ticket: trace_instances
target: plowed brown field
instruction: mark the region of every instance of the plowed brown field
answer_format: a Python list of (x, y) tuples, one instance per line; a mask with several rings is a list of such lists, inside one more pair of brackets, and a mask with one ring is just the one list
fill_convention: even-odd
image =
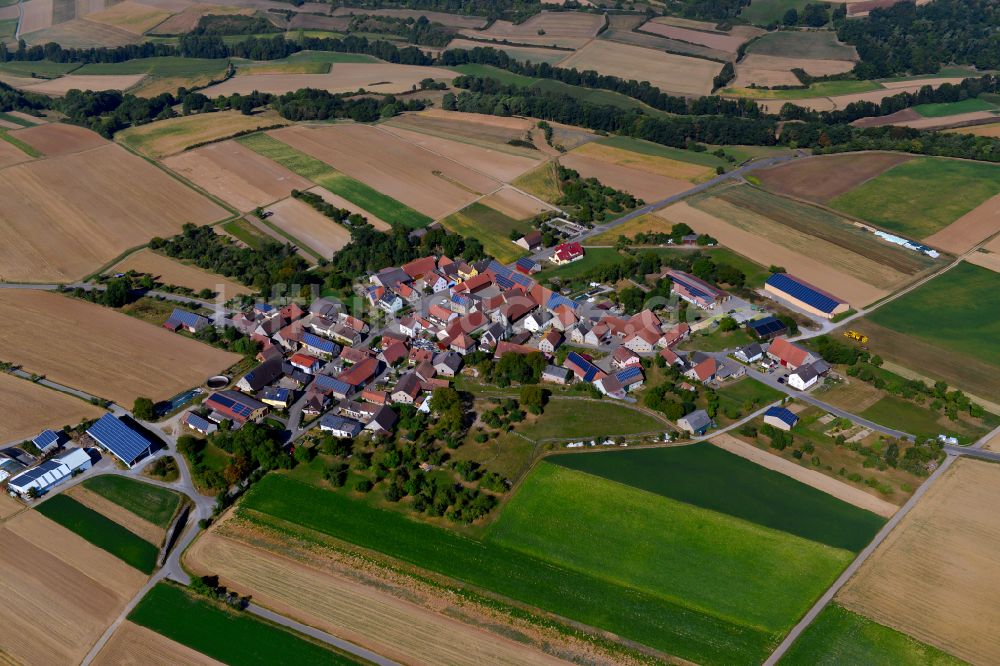
[(894, 153), (860, 152), (814, 157), (758, 171), (754, 174), (768, 190), (813, 202), (825, 203), (875, 177), (897, 165), (910, 160), (912, 156)]
[(10, 142), (0, 139), (0, 169), (27, 161), (33, 159)]
[(66, 155), (107, 145), (110, 143), (94, 131), (74, 125), (55, 123), (22, 129), (11, 133), (12, 136), (27, 144), (47, 157), (53, 157)]
[(547, 210), (552, 210), (551, 206), (537, 199), (512, 188), (506, 187), (481, 199), (480, 202), (516, 220), (522, 220), (532, 217), (538, 213)]
[(1000, 560), (996, 546), (1000, 537), (1000, 467), (987, 462), (960, 457), (944, 474), (856, 574), (837, 597), (841, 604), (878, 622), (894, 628), (972, 663), (997, 663), (1000, 658), (1000, 635), (994, 629), (1000, 618), (1000, 599), (995, 592), (1000, 582)]
[(969, 262), (1000, 273), (1000, 236), (986, 244), (983, 248), (966, 258)]
[(457, 76), (456, 72), (442, 68), (381, 63), (333, 64), (328, 74), (252, 74), (236, 76), (201, 91), (205, 95), (213, 98), (219, 95), (248, 94), (255, 90), (276, 94), (282, 94), (305, 88), (323, 89), (333, 93), (352, 92), (362, 88), (373, 93), (400, 93), (410, 91), (412, 86), (427, 78), (449, 82)]
[(605, 22), (602, 15), (577, 12), (542, 12), (517, 25), (505, 20), (495, 21), (487, 30), (462, 30), (461, 34), (479, 39), (488, 39), (518, 43), (573, 48), (581, 47), (594, 37)]
[(6, 321), (16, 321), (29, 335), (12, 335), (5, 338), (4, 360), (22, 364), (27, 371), (43, 374), (54, 381), (129, 406), (139, 395), (162, 401), (185, 389), (199, 385), (208, 377), (227, 368), (240, 359), (238, 355), (222, 351), (110, 309), (84, 301), (46, 292), (0, 289), (0, 316)]
[(952, 253), (959, 254), (966, 252), (985, 239), (1000, 232), (1000, 194), (989, 199), (942, 230), (924, 239), (926, 243)]

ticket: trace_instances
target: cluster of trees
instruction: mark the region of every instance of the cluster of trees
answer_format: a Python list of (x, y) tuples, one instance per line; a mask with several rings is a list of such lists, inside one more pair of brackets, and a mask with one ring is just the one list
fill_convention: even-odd
[(638, 206), (643, 203), (630, 194), (602, 184), (595, 178), (582, 178), (578, 171), (557, 164), (557, 176), (560, 182), (563, 195), (557, 203), (561, 206), (569, 209), (575, 219), (585, 223), (605, 221), (608, 213), (623, 213)]
[(306, 285), (319, 283), (322, 278), (315, 273), (307, 270), (309, 266), (291, 245), (263, 239), (256, 250), (240, 246), (228, 238), (217, 234), (212, 227), (186, 224), (181, 233), (168, 239), (157, 237), (150, 240), (150, 247), (173, 258), (188, 260), (205, 269), (235, 279), (264, 293), (270, 293), (272, 286), (282, 284)]
[[(826, 3), (810, 3), (805, 5), (801, 13), (794, 7), (788, 9), (784, 14), (781, 23), (786, 26), (795, 26), (820, 27), (825, 25), (831, 21), (830, 6)], [(838, 9), (834, 14), (835, 18), (838, 16), (837, 11), (841, 12), (840, 18), (846, 17), (846, 10), (842, 10)]]
[(433, 23), (424, 16), (414, 19), (413, 17), (403, 18), (369, 15), (353, 16), (348, 27), (350, 32), (389, 34), (400, 37), (407, 43), (438, 47), (446, 46), (454, 37), (454, 32), (439, 23)]
[(234, 327), (227, 326), (220, 329), (213, 326), (209, 326), (194, 334), (194, 337), (208, 344), (245, 356), (255, 356), (259, 350), (259, 345), (248, 336), (244, 334)]
[(434, 415), (434, 420), (432, 430), (435, 437), (451, 443), (457, 443), (468, 429), (469, 423), (469, 414), (465, 403), (456, 389), (448, 387), (441, 387), (434, 390), (431, 397), (431, 408)]
[(258, 468), (264, 471), (291, 468), (293, 461), (278, 442), (272, 429), (253, 423), (248, 423), (236, 430), (219, 429), (207, 439), (212, 444), (233, 456), (223, 472), (223, 477), (228, 484), (232, 485), (248, 478), (253, 471)]
[[(435, 11), (456, 14), (482, 16), (492, 19), (505, 19), (520, 22), (537, 13), (541, 8), (540, 0), (363, 0), (350, 0), (341, 4), (351, 7), (366, 8), (399, 8)], [(577, 2), (570, 0), (566, 6), (578, 6)]]
[[(616, 247), (621, 250), (633, 244), (638, 245), (660, 245), (669, 243), (680, 244), (684, 236), (694, 235), (694, 230), (685, 223), (676, 223), (671, 226), (670, 231), (665, 233), (657, 232), (637, 232), (632, 239), (621, 234), (616, 241)], [(707, 234), (699, 234), (697, 241), (698, 246), (712, 245), (716, 242), (714, 238)]]
[(690, 18), (713, 20), (721, 20), (736, 17), (744, 7), (751, 4), (751, 0), (669, 0), (665, 3), (669, 13), (675, 13)]
[(436, 253), (455, 258), (461, 257), (468, 261), (478, 261), (486, 256), (481, 242), (474, 238), (464, 238), (460, 235), (437, 229), (428, 230), (421, 238), (411, 238), (409, 229), (394, 225), (391, 232), (384, 233), (376, 230), (369, 223), (351, 227), (352, 241), (334, 255), (330, 263), (333, 270), (327, 282), (330, 287), (339, 288), (349, 284), (351, 279), (377, 271), (387, 266), (397, 266), (422, 256)]
[(675, 368), (667, 368), (668, 382), (650, 388), (643, 397), (644, 405), (662, 413), (668, 418), (675, 421), (687, 414), (695, 411), (696, 407), (693, 400), (696, 396), (695, 392), (679, 388), (679, 374)]
[(334, 94), (324, 90), (307, 88), (281, 95), (268, 100), (276, 111), (283, 117), (294, 121), (307, 120), (324, 120), (338, 118), (349, 118), (358, 122), (372, 122), (382, 118), (392, 117), (401, 112), (422, 110), (427, 106), (423, 100), (413, 99), (402, 101), (394, 96), (374, 97), (351, 97), (357, 93), (341, 94)]
[(10, 111), (15, 110), (30, 113), (34, 113), (49, 108), (51, 98), (33, 93), (24, 92), (13, 88), (6, 83), (0, 82), (0, 111)]
[(349, 226), (359, 226), (367, 223), (367, 219), (359, 214), (348, 210), (339, 208), (327, 202), (320, 196), (311, 192), (294, 189), (291, 192), (291, 196), (304, 202), (309, 205), (322, 214), (338, 223), (345, 224)]
[(295, 40), (287, 40), (280, 34), (273, 37), (252, 37), (234, 42), (227, 42), (217, 35), (205, 35), (189, 34), (181, 37), (175, 52), (167, 55), (216, 59), (234, 57), (256, 60), (272, 60), (284, 58), (305, 50), (366, 54), (389, 62), (412, 65), (430, 65), (433, 59), (417, 47), (409, 46), (401, 48), (391, 42), (383, 40), (372, 40), (362, 36), (348, 35), (342, 38), (316, 37), (304, 36)]
[(900, 2), (889, 7), (872, 10), (866, 19), (839, 22), (838, 39), (856, 47), (862, 61), (853, 70), (858, 77), (868, 79), (909, 73), (918, 74), (938, 72), (941, 66), (952, 63), (973, 65), (982, 70), (1000, 68), (1000, 6), (994, 0), (937, 0), (921, 6), (910, 2)]
[(201, 17), (196, 27), (190, 34), (199, 35), (251, 35), (283, 32), (283, 30), (263, 16), (225, 15), (209, 14)]
[(482, 360), (478, 358), (467, 359), (467, 364), (476, 365), (485, 381), (500, 387), (505, 387), (515, 384), (537, 384), (540, 380), (546, 364), (544, 356), (539, 352), (528, 354), (508, 353), (495, 362), (488, 359)]
[[(482, 422), (488, 426), (497, 430), (511, 430), (514, 424), (522, 422), (525, 418), (526, 414), (517, 400), (512, 398), (493, 398), (494, 407), (481, 413), (479, 417)], [(489, 438), (487, 436), (481, 441), (485, 441)]]

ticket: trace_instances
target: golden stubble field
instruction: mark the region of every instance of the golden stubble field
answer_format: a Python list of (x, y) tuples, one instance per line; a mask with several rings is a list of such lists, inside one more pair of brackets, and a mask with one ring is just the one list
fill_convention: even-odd
[[(70, 282), (84, 277), (126, 250), (147, 243), (153, 236), (169, 236), (179, 232), (184, 223), (207, 224), (226, 218), (227, 212), (206, 197), (185, 186), (156, 167), (116, 145), (105, 142), (99, 147), (53, 158), (40, 159), (8, 167), (0, 171), (0, 261), (0, 280), (11, 282)], [(59, 127), (48, 125), (32, 129), (38, 131)]]
[(19, 329), (27, 334), (10, 335), (5, 338), (4, 360), (23, 365), (25, 370), (45, 375), (53, 381), (129, 406), (141, 395), (158, 401), (166, 399), (185, 389), (202, 384), (206, 378), (233, 365), (240, 357), (107, 308), (70, 297), (31, 290), (0, 290), (0, 317), (9, 322), (18, 322)]
[(196, 291), (206, 288), (220, 293), (225, 300), (237, 295), (250, 294), (252, 290), (243, 285), (224, 277), (181, 262), (155, 252), (146, 247), (131, 254), (108, 270), (109, 273), (133, 270), (142, 273), (148, 273), (155, 279), (166, 284), (186, 287)]
[(690, 95), (706, 95), (711, 93), (713, 78), (720, 70), (723, 64), (707, 60), (672, 54), (641, 47), (604, 41), (592, 41), (569, 58), (560, 62), (559, 67), (581, 70), (594, 70), (603, 74), (617, 76), (627, 80), (647, 81), (664, 91)]
[(78, 664), (146, 580), (145, 576), (122, 561), (34, 511), (23, 511), (0, 525), (0, 597), (5, 601), (0, 607), (0, 650), (27, 664)]
[(1000, 620), (1000, 550), (1000, 466), (987, 462), (961, 458), (948, 469), (838, 595), (838, 601), (846, 607), (878, 622), (894, 628), (972, 663), (990, 664), (1000, 662), (1000, 634), (994, 629)]
[(40, 386), (25, 379), (21, 379), (5, 373), (0, 373), (0, 403), (3, 407), (3, 417), (0, 421), (0, 443), (32, 438), (46, 428), (59, 428), (65, 425), (74, 425), (85, 419), (101, 417), (104, 410), (75, 397)]
[(237, 111), (228, 111), (177, 117), (125, 129), (115, 135), (115, 140), (148, 157), (158, 159), (181, 152), (194, 145), (218, 140), (240, 132), (246, 132), (265, 127), (289, 124), (275, 112), (270, 110), (250, 116), (244, 115)]
[(222, 663), (144, 627), (126, 621), (121, 624), (91, 663), (100, 666), (216, 666)]
[(600, 157), (593, 157), (583, 151), (595, 144), (588, 144), (559, 158), (559, 163), (578, 172), (584, 178), (596, 178), (604, 185), (627, 192), (646, 201), (654, 201), (691, 189), (691, 182), (662, 175), (639, 168), (616, 163)]
[(298, 199), (287, 198), (267, 208), (267, 212), (272, 214), (267, 221), (270, 225), (282, 230), (300, 241), (323, 257), (329, 259), (332, 255), (350, 242), (351, 236), (347, 228), (339, 224)]

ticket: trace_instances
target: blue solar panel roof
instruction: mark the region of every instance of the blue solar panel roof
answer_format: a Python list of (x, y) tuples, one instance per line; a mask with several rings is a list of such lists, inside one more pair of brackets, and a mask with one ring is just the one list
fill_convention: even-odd
[(211, 422), (197, 414), (189, 412), (186, 417), (186, 422), (191, 426), (202, 431), (206, 430), (213, 426)]
[(498, 274), (495, 281), (498, 287), (499, 287), (503, 290), (507, 290), (514, 286), (515, 283), (509, 277)]
[(759, 335), (765, 335), (782, 331), (786, 328), (784, 323), (780, 320), (773, 316), (769, 316), (758, 320), (748, 322), (748, 325)]
[(560, 305), (566, 305), (574, 310), (578, 307), (578, 303), (570, 299), (559, 294), (553, 294), (548, 301), (547, 306), (550, 310)]
[(215, 393), (210, 400), (223, 407), (228, 409), (237, 415), (247, 418), (251, 416), (253, 410), (246, 405), (226, 395)]
[(523, 257), (517, 260), (516, 265), (521, 268), (528, 270), (532, 270), (537, 264), (534, 260), (528, 257)]
[(205, 320), (205, 318), (199, 315), (179, 308), (175, 308), (172, 313), (170, 319), (179, 322), (185, 326), (194, 327), (198, 326), (201, 321)]
[(54, 460), (47, 460), (39, 465), (16, 476), (12, 481), (16, 481), (18, 485), (23, 486), (39, 478), (45, 474), (57, 470), (61, 463)]
[(615, 378), (620, 382), (624, 383), (638, 377), (642, 377), (642, 372), (641, 367), (635, 366), (633, 367), (629, 367), (622, 370), (615, 374)]
[(789, 410), (785, 408), (775, 406), (770, 408), (765, 412), (765, 416), (775, 417), (781, 420), (791, 426), (794, 426), (798, 419), (796, 415)]
[(351, 392), (352, 388), (348, 383), (327, 375), (318, 375), (315, 380), (315, 386), (320, 389), (323, 390), (331, 391), (343, 394), (347, 394)]
[(590, 365), (583, 379), (588, 382), (592, 382), (600, 370), (596, 366)]
[(151, 447), (151, 443), (111, 414), (105, 414), (87, 430), (88, 434), (117, 457), (128, 465), (132, 465), (139, 457)]
[(767, 279), (766, 283), (819, 310), (826, 313), (832, 312), (841, 302), (830, 296), (783, 273), (776, 273)]
[(332, 341), (322, 338), (311, 333), (304, 333), (303, 338), (303, 342), (309, 346), (331, 354), (336, 351), (336, 344)]
[(679, 277), (673, 277), (673, 281), (682, 285), (694, 296), (707, 300), (713, 300), (716, 296), (706, 291), (699, 285), (690, 280)]
[(492, 260), (488, 265), (488, 269), (493, 271), (498, 274), (509, 274), (510, 270), (505, 266), (496, 260)]
[(48, 429), (38, 435), (32, 440), (35, 445), (40, 448), (46, 447), (58, 441), (59, 437), (58, 433)]
[(511, 273), (510, 278), (516, 283), (524, 287), (529, 289), (535, 285), (534, 280), (522, 274), (518, 273)]

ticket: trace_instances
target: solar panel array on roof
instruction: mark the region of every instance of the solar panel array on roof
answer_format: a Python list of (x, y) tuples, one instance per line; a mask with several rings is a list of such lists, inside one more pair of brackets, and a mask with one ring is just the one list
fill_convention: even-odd
[(552, 294), (547, 304), (547, 309), (554, 309), (560, 305), (565, 305), (574, 310), (578, 307), (578, 303), (566, 297), (559, 294)]
[(502, 290), (507, 290), (514, 286), (514, 282), (509, 276), (497, 274), (495, 281), (496, 285)]
[(807, 304), (825, 313), (829, 313), (843, 303), (832, 296), (798, 280), (791, 276), (781, 273), (776, 273), (767, 279), (766, 283)]
[(61, 465), (61, 463), (54, 459), (43, 462), (35, 467), (24, 472), (14, 478), (11, 481), (22, 487), (40, 478), (48, 473), (58, 470)]
[(681, 285), (694, 296), (709, 301), (714, 300), (715, 295), (707, 291), (698, 284), (688, 279), (680, 277), (672, 277), (673, 281)]
[(197, 327), (205, 318), (199, 315), (180, 308), (175, 308), (171, 315), (170, 320), (178, 322), (187, 327)]
[(315, 386), (319, 389), (325, 391), (329, 391), (341, 394), (347, 394), (351, 392), (352, 387), (348, 383), (327, 375), (318, 375), (315, 380)]
[(58, 442), (59, 434), (50, 429), (47, 429), (35, 437), (32, 441), (40, 450)]
[(130, 466), (144, 453), (151, 448), (151, 443), (111, 414), (105, 414), (87, 430), (87, 434), (106, 448), (114, 455)]
[(492, 260), (488, 266), (488, 270), (492, 270), (497, 274), (509, 274), (510, 270), (505, 266), (496, 260)]
[(515, 283), (528, 289), (532, 288), (535, 284), (534, 280), (522, 274), (518, 273), (512, 273), (510, 277)]
[(516, 266), (526, 270), (531, 270), (535, 268), (537, 264), (534, 260), (528, 257), (522, 257), (516, 261)]
[(642, 378), (643, 375), (641, 367), (635, 366), (631, 366), (620, 371), (614, 375), (617, 380), (623, 384), (638, 378)]
[(199, 415), (192, 412), (188, 412), (185, 418), (186, 423), (195, 429), (203, 432), (213, 427), (214, 424)]
[(327, 353), (333, 354), (336, 350), (336, 344), (332, 341), (322, 338), (311, 333), (303, 333), (303, 341), (307, 346), (315, 348)]
[(785, 408), (775, 406), (770, 408), (765, 412), (765, 416), (769, 416), (777, 418), (791, 426), (794, 426), (798, 419), (796, 415), (789, 410)]
[(229, 410), (233, 413), (244, 418), (249, 418), (252, 414), (253, 410), (243, 403), (239, 402), (228, 396), (217, 393), (209, 398), (210, 401), (223, 407)]
[(755, 321), (748, 322), (748, 324), (757, 334), (761, 336), (773, 334), (782, 331), (786, 328), (785, 324), (780, 320), (773, 316), (769, 316)]
[(575, 352), (570, 352), (567, 357), (567, 360), (580, 368), (584, 373), (583, 380), (591, 383), (600, 371), (600, 369)]

